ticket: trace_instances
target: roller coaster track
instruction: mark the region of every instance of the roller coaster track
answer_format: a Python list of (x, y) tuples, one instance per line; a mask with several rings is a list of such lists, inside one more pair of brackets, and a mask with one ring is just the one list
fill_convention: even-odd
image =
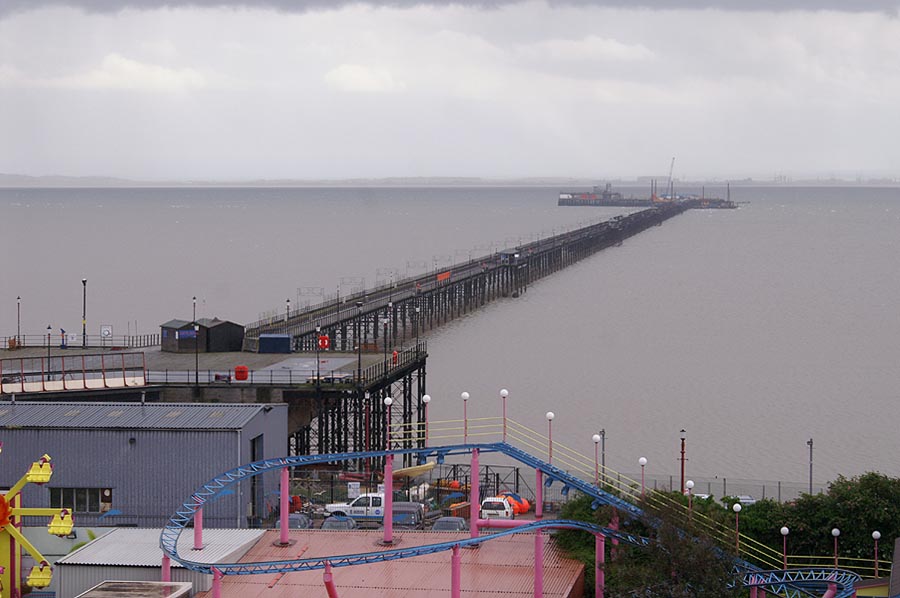
[[(531, 532), (546, 528), (577, 529), (599, 534), (638, 546), (646, 546), (651, 540), (620, 531), (572, 520), (543, 520), (479, 537), (405, 548), (396, 548), (366, 553), (314, 558), (247, 563), (200, 563), (178, 554), (178, 539), (200, 508), (224, 495), (231, 485), (258, 475), (284, 468), (339, 461), (382, 458), (388, 455), (416, 455), (420, 463), (433, 456), (441, 463), (447, 456), (470, 454), (475, 449), (482, 453), (500, 453), (545, 473), (547, 486), (557, 482), (592, 497), (594, 506), (611, 505), (635, 518), (645, 514), (642, 508), (623, 499), (505, 442), (479, 444), (466, 444), (355, 453), (291, 456), (258, 461), (238, 467), (214, 477), (196, 490), (170, 518), (160, 537), (160, 546), (164, 553), (188, 569), (212, 575), (214, 569), (224, 575), (246, 575), (302, 571), (383, 562), (420, 556), (477, 544), (513, 534)], [(735, 559), (736, 581), (747, 587), (763, 587), (769, 592), (792, 598), (818, 595), (834, 583), (838, 589), (836, 597), (843, 598), (854, 595), (853, 583), (861, 578), (857, 573), (834, 568), (809, 568), (789, 570), (764, 570), (744, 560)]]

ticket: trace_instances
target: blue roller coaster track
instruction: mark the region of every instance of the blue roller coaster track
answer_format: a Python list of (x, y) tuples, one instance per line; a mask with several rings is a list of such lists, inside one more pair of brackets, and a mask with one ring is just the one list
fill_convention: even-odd
[[(393, 548), (369, 553), (250, 563), (201, 563), (178, 554), (178, 539), (200, 508), (230, 492), (231, 485), (261, 474), (286, 468), (341, 461), (382, 458), (388, 455), (415, 455), (420, 463), (433, 456), (440, 464), (447, 456), (466, 455), (477, 449), (481, 453), (501, 453), (543, 473), (546, 487), (558, 482), (563, 485), (563, 495), (573, 488), (593, 498), (592, 506), (611, 505), (634, 518), (645, 514), (642, 508), (504, 442), (480, 444), (468, 444), (350, 453), (292, 456), (256, 461), (217, 475), (195, 491), (170, 518), (160, 536), (160, 546), (164, 553), (188, 569), (209, 574), (215, 569), (225, 575), (251, 575), (324, 569), (327, 563), (333, 568), (403, 559), (452, 550), (456, 546), (470, 546), (514, 534), (531, 532), (547, 528), (585, 530), (637, 546), (648, 545), (649, 539), (580, 521), (566, 520), (542, 520), (483, 536), (406, 548)], [(762, 587), (768, 592), (792, 598), (822, 595), (831, 583), (838, 587), (836, 598), (845, 598), (853, 595), (853, 585), (861, 577), (854, 572), (833, 568), (810, 568), (783, 570), (764, 570), (744, 560), (735, 559), (735, 581), (746, 587)]]

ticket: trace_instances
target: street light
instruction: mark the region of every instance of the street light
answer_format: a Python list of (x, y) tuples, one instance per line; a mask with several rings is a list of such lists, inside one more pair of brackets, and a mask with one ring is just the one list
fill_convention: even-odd
[(51, 362), (51, 348), (50, 350), (52, 327), (48, 323), (47, 330), (47, 378), (48, 382), (51, 378), (50, 376)]
[(738, 555), (740, 548), (739, 527), (739, 514), (742, 509), (742, 506), (740, 502), (733, 503), (732, 509), (735, 514), (735, 523), (736, 545), (736, 551)]
[(200, 329), (199, 325), (195, 321), (194, 326), (195, 354), (195, 386), (199, 386), (199, 329)]
[(425, 432), (425, 446), (428, 446), (429, 429), (428, 412), (428, 404), (430, 403), (431, 399), (430, 395), (426, 394), (422, 397), (422, 401), (424, 406)]
[(556, 415), (552, 411), (546, 412), (546, 418), (548, 422), (548, 463), (552, 464), (553, 447), (552, 438), (552, 421)]
[(684, 483), (687, 490), (689, 502), (689, 518), (692, 517), (692, 490), (695, 484), (694, 484), (693, 480), (688, 480)]
[(416, 339), (416, 346), (418, 352), (419, 338), (420, 316), (420, 307), (417, 305), (415, 308), (415, 315), (416, 321), (415, 325)]
[(838, 539), (841, 533), (838, 528), (832, 528), (831, 533), (834, 539), (834, 567), (837, 568), (838, 566)]
[(647, 459), (644, 457), (640, 457), (638, 461), (641, 468), (641, 497), (643, 498), (645, 495), (645, 486), (644, 469), (647, 463)]
[(392, 397), (386, 397), (383, 402), (387, 409), (386, 412), (385, 446), (386, 450), (390, 450), (391, 440), (390, 436), (391, 418), (391, 406), (393, 402)]
[(320, 387), (320, 357), (319, 353), (320, 347), (320, 337), (321, 327), (317, 325), (315, 329), (316, 335), (315, 343), (316, 351), (316, 385), (317, 391)]
[(502, 405), (503, 431), (503, 442), (506, 442), (507, 438), (507, 433), (506, 400), (509, 394), (508, 390), (504, 388), (500, 390), (500, 394)]
[(685, 451), (686, 433), (685, 429), (680, 429), (681, 451), (681, 493), (684, 494), (685, 488)]
[(787, 541), (787, 537), (789, 533), (789, 529), (787, 526), (783, 526), (780, 530), (780, 532), (783, 537), (783, 569), (787, 571), (787, 547), (786, 543)]
[(358, 361), (357, 366), (357, 385), (361, 392), (361, 356), (362, 334), (362, 325), (363, 325), (361, 317), (362, 301), (356, 301), (357, 313), (357, 336), (356, 340)]
[(86, 348), (86, 291), (87, 279), (83, 277), (82, 281), (83, 287), (83, 310), (82, 323), (83, 331), (82, 329), (83, 345), (82, 343), (83, 348)]
[(809, 494), (812, 495), (813, 491), (813, 440), (814, 439), (810, 438), (807, 443), (809, 447)]
[(467, 444), (468, 425), (467, 418), (467, 402), (470, 396), (468, 392), (462, 392), (460, 396), (463, 401), (464, 407), (464, 444)]
[(17, 330), (16, 343), (17, 349), (21, 344), (21, 297), (17, 295)]
[(595, 457), (594, 461), (595, 469), (594, 482), (596, 487), (599, 487), (599, 444), (601, 440), (601, 436), (598, 434), (593, 434), (592, 439), (595, 445)]
[(874, 570), (875, 578), (879, 577), (878, 576), (879, 566), (878, 558), (879, 560), (878, 542), (881, 536), (880, 532), (876, 530), (872, 532), (872, 537), (874, 541)]

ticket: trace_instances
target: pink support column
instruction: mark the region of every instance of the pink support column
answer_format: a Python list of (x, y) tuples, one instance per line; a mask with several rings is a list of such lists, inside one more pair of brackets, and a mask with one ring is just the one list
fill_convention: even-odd
[(203, 550), (203, 509), (201, 508), (196, 511), (194, 518), (194, 543), (193, 550)]
[(280, 535), (279, 542), (282, 546), (286, 546), (290, 545), (288, 533), (289, 529), (289, 469), (286, 467), (281, 469), (280, 486), (280, 512), (279, 516), (280, 528)]
[(831, 581), (828, 586), (828, 590), (823, 594), (823, 598), (834, 598), (837, 593), (837, 585)]
[(758, 588), (754, 586), (750, 588), (750, 590), (749, 594), (750, 598), (758, 598)]
[(536, 472), (536, 487), (535, 510), (535, 518), (539, 520), (542, 519), (543, 499), (542, 497), (543, 491), (542, 471), (538, 469)]
[(392, 515), (393, 499), (393, 455), (388, 454), (385, 458), (384, 481), (385, 488), (384, 493), (383, 538), (383, 544), (393, 544), (393, 539), (392, 535), (393, 529), (393, 519)]
[(478, 449), (473, 449), (471, 454), (470, 477), (470, 529), (471, 537), (475, 538), (479, 537), (478, 520), (480, 516), (480, 477), (479, 454)]
[(325, 568), (323, 576), (323, 580), (326, 590), (327, 594), (329, 598), (338, 598), (338, 593), (333, 579), (333, 575), (331, 571), (331, 567), (330, 562), (326, 561)]
[(453, 546), (452, 550), (451, 567), (451, 598), (460, 598), (461, 592), (461, 557), (459, 544)]
[(599, 533), (595, 535), (595, 598), (603, 598), (605, 590), (605, 536)]
[(534, 585), (534, 598), (543, 598), (543, 538), (541, 530), (537, 530), (535, 534), (535, 562)]
[(221, 582), (223, 575), (219, 569), (213, 568), (212, 598), (221, 598)]
[(163, 554), (161, 568), (161, 582), (171, 582), (171, 559), (165, 554)]
[(766, 593), (763, 587), (760, 587), (758, 590), (758, 598), (766, 598)]

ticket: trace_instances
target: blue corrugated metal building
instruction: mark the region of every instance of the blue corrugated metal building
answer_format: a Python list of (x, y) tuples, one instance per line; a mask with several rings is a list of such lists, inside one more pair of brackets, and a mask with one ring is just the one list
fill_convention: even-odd
[[(73, 507), (77, 526), (124, 526), (161, 527), (193, 492), (218, 474), (253, 461), (284, 456), (288, 448), (287, 404), (235, 404), (20, 402), (1, 401), (0, 406), (0, 440), (3, 444), (0, 459), (0, 487), (10, 487), (45, 453), (52, 458), (53, 476), (45, 486), (28, 485), (23, 489), (23, 504), (30, 507)], [(204, 527), (255, 527), (278, 504), (278, 472), (270, 472), (239, 483), (233, 492), (204, 507)], [(45, 521), (26, 522), (44, 526)]]

